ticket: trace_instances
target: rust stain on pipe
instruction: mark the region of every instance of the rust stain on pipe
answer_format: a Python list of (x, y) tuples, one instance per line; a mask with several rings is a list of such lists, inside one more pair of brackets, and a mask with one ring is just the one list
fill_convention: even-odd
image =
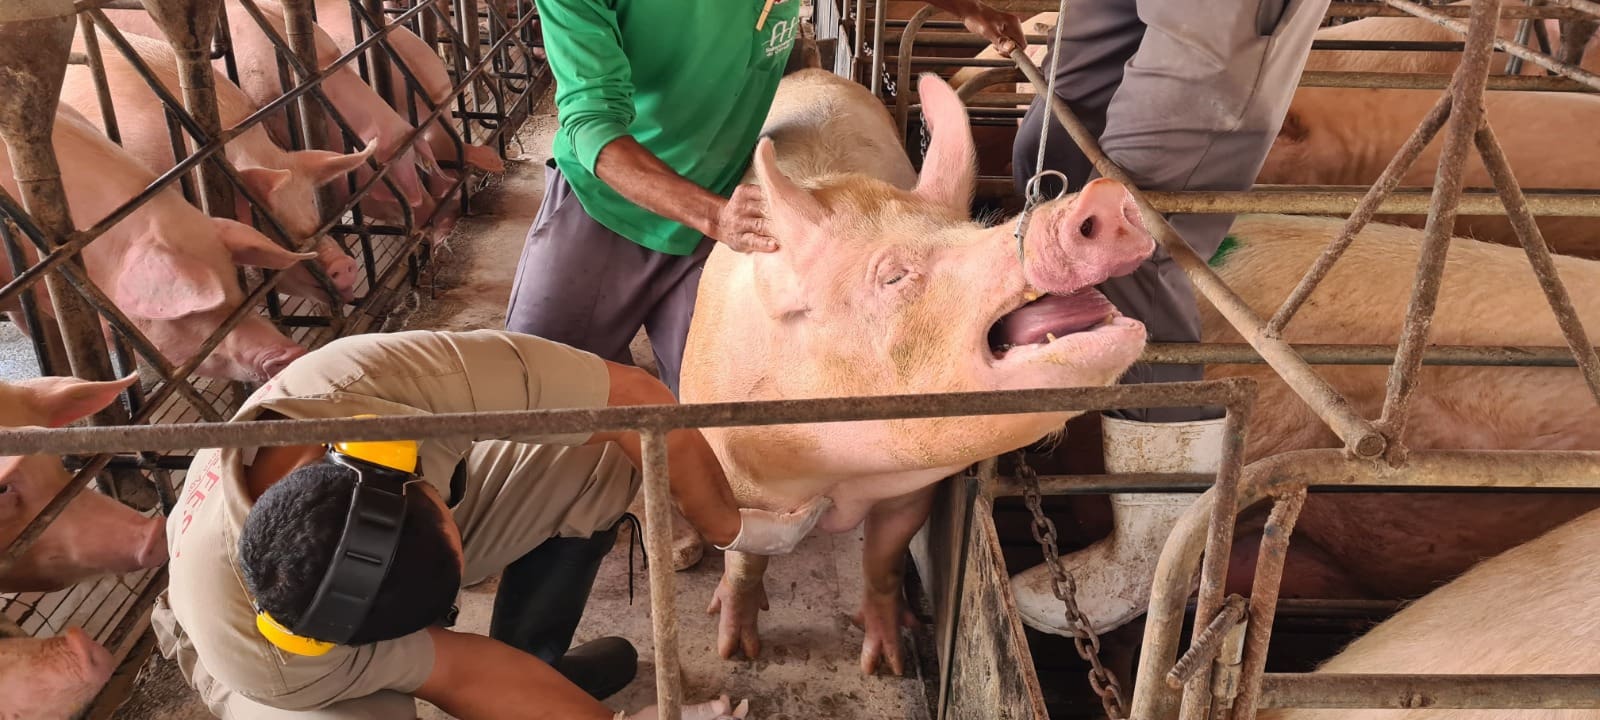
[(1250, 602), (1250, 621), (1246, 633), (1240, 672), (1241, 680), (1233, 720), (1254, 720), (1260, 691), (1260, 678), (1265, 665), (1288, 548), (1296, 522), (1304, 506), (1307, 491), (1301, 488), (1291, 492), (1274, 504), (1262, 533)]
[[(1600, 451), (1418, 451), (1410, 454), (1405, 465), (1396, 469), (1383, 462), (1353, 461), (1340, 449), (1291, 451), (1265, 458), (1246, 467), (1235, 512), (1271, 496), (1281, 497), (1306, 486), (1440, 486), (1498, 488), (1600, 488)], [(1161, 681), (1176, 659), (1185, 606), (1206, 538), (1207, 522), (1218, 495), (1209, 489), (1188, 508), (1172, 529), (1155, 570), (1132, 707), (1133, 717), (1149, 720), (1170, 720), (1177, 716), (1179, 696)]]

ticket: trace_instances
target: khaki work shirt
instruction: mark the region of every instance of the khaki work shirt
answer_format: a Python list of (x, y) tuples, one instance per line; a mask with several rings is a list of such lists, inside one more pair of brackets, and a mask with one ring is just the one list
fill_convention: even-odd
[[(179, 503), (168, 520), (169, 586), (153, 618), (163, 653), (174, 659), (214, 712), (224, 706), (230, 692), (282, 710), (308, 710), (386, 690), (411, 694), (432, 672), (435, 650), (426, 631), (360, 647), (338, 646), (320, 657), (295, 656), (275, 648), (258, 633), (250, 600), (237, 564), (237, 540), (252, 504), (244, 484), (245, 450), (208, 448), (195, 456)], [(418, 331), (361, 335), (340, 339), (296, 361), (250, 397), (233, 419), (246, 421), (269, 409), (291, 419), (597, 407), (606, 406), (610, 388), (606, 366), (598, 356), (534, 336), (484, 330), (458, 333)], [(614, 443), (580, 447), (590, 434), (545, 438), (535, 446), (528, 437), (426, 440), (420, 446), (420, 475), (450, 501), (451, 478), (458, 464), (465, 460), (469, 473), (451, 512), (462, 534), (466, 562), (463, 582), (469, 585), (494, 573), (552, 536), (586, 536), (617, 523), (639, 487), (639, 475)]]

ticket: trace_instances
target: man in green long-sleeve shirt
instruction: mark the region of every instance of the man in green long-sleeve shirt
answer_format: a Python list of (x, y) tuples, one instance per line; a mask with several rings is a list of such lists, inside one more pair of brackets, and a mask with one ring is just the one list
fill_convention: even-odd
[[(632, 361), (628, 345), (643, 325), (650, 337), (662, 381), (676, 394), (681, 356), (704, 260), (718, 240), (746, 253), (776, 250), (774, 240), (764, 232), (764, 201), (758, 187), (740, 184), (800, 28), (798, 0), (677, 0), (669, 3), (626, 0), (536, 0), (547, 57), (555, 79), (555, 99), (560, 125), (547, 169), (544, 202), (529, 232), (511, 293), (506, 329), (555, 340), (624, 364)], [(962, 17), (968, 28), (995, 43), (1024, 43), (1019, 20), (975, 0), (930, 0), (932, 4)]]
[[(554, 75), (559, 128), (547, 170), (544, 200), (526, 241), (511, 294), (506, 329), (577, 347), (618, 363), (630, 364), (629, 344), (642, 325), (649, 333), (662, 382), (676, 395), (680, 362), (703, 263), (718, 240), (746, 253), (776, 250), (773, 239), (763, 231), (764, 199), (757, 186), (740, 184), (800, 28), (799, 0), (571, 0), (536, 0), (547, 58)], [(634, 675), (636, 655), (623, 641), (583, 647), (582, 686), (602, 697)], [(1025, 43), (1019, 20), (975, 0), (931, 0), (932, 4), (962, 17), (968, 28), (997, 44)], [(610, 548), (608, 535), (588, 541), (568, 537), (573, 564), (593, 564)], [(517, 566), (510, 567), (501, 583), (520, 583)]]

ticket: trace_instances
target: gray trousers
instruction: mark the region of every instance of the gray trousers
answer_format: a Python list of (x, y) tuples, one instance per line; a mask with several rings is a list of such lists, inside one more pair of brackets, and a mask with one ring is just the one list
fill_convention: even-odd
[[(1056, 93), (1098, 138), (1103, 150), (1141, 189), (1233, 191), (1250, 189), (1288, 110), (1314, 36), (1331, 0), (1069, 0), (1059, 48), (1052, 47), (1040, 67), (1048, 75), (1054, 53), (1061, 53), (1056, 72)], [(1106, 281), (1100, 288), (1120, 311), (1145, 323), (1151, 342), (1199, 342), (1201, 329), (1192, 285), (1159, 245), (1153, 256), (1130, 275)], [(1014, 174), (1018, 194), (1037, 171), (1041, 122), (1051, 122), (1042, 167), (1064, 173), (1073, 192), (1099, 175), (1049, 110), (1041, 93), (1024, 115), (1014, 148)], [(1206, 259), (1217, 250), (1234, 218), (1230, 215), (1169, 215), (1169, 222), (1195, 251)], [(1198, 381), (1203, 367), (1139, 364), (1122, 379), (1129, 383)], [(1132, 409), (1110, 414), (1145, 422), (1174, 422), (1221, 417), (1221, 408)], [(1047, 198), (1060, 191), (1059, 181), (1048, 177), (1039, 183)]]
[(645, 248), (606, 228), (588, 215), (552, 160), (546, 162), (545, 198), (527, 236), (510, 295), (505, 329), (566, 344), (622, 364), (633, 364), (629, 346), (641, 327), (646, 329), (662, 381), (676, 396), (682, 357), (704, 262), (716, 243), (704, 238), (691, 256), (670, 255)]

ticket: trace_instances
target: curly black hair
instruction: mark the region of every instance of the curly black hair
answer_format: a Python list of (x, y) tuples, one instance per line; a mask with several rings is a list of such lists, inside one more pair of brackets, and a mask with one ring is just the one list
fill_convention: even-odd
[[(294, 627), (309, 606), (330, 565), (346, 521), (357, 476), (352, 469), (323, 460), (297, 468), (267, 490), (256, 502), (247, 518), (238, 543), (239, 561), (247, 588), (259, 606), (286, 627)], [(371, 611), (347, 644), (358, 645), (398, 638), (425, 628), (444, 617), (453, 605), (461, 581), (462, 565), (449, 537), (448, 519), (442, 507), (414, 485), (406, 495), (406, 517), (391, 569), (383, 581)]]

